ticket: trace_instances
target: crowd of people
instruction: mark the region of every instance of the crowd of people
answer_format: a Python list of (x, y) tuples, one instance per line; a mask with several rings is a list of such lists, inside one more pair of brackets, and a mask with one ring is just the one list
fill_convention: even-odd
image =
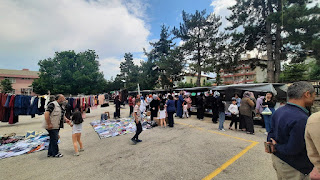
[[(248, 91), (244, 91), (242, 99), (237, 92), (231, 99), (231, 104), (227, 105), (225, 97), (217, 91), (211, 93), (207, 92), (207, 97), (201, 92), (196, 98), (195, 104), (197, 111), (197, 120), (204, 120), (205, 109), (208, 104), (212, 111), (212, 123), (219, 123), (219, 131), (225, 131), (224, 124), (226, 116), (229, 113), (231, 120), (228, 130), (236, 130), (245, 131), (249, 134), (254, 135), (254, 129), (253, 116), (258, 116), (264, 119), (266, 130), (265, 134), (267, 135), (271, 127), (271, 116), (275, 109), (276, 101), (272, 92), (268, 92), (263, 96), (259, 96), (255, 99), (254, 93)], [(136, 100), (140, 101), (139, 109), (141, 114), (143, 114), (150, 111), (150, 120), (153, 121), (157, 118), (161, 120), (159, 125), (162, 127), (166, 127), (165, 123), (165, 119), (168, 118), (168, 127), (174, 127), (174, 117), (185, 118), (191, 117), (191, 108), (193, 102), (189, 93), (187, 93), (182, 91), (177, 95), (169, 93), (165, 95), (159, 94), (150, 94), (145, 97), (140, 95), (128, 97), (128, 104), (130, 108), (129, 117), (134, 117), (134, 108), (136, 104)], [(121, 105), (118, 95), (115, 99), (116, 110), (114, 115), (115, 119), (120, 117), (120, 105)], [(266, 110), (270, 113), (265, 113)]]
[[(204, 107), (205, 101), (210, 101), (212, 110), (212, 119), (213, 123), (219, 123), (219, 130), (224, 131), (224, 123), (226, 111), (229, 111), (231, 115), (231, 122), (228, 129), (233, 130), (232, 126), (238, 129), (237, 124), (239, 121), (239, 131), (245, 131), (249, 134), (254, 134), (253, 115), (254, 110), (257, 115), (261, 115), (264, 120), (266, 129), (267, 139), (265, 143), (265, 152), (272, 154), (273, 167), (276, 171), (278, 179), (310, 179), (310, 172), (314, 169), (317, 173), (320, 169), (320, 134), (318, 130), (320, 123), (320, 111), (310, 116), (310, 109), (315, 99), (315, 90), (311, 84), (307, 82), (297, 82), (289, 86), (287, 92), (288, 102), (282, 105), (276, 110), (276, 102), (273, 92), (268, 92), (263, 96), (258, 96), (256, 99), (252, 92), (245, 91), (241, 100), (237, 93), (231, 99), (231, 103), (227, 108), (225, 99), (226, 98), (217, 91), (210, 94), (205, 99), (204, 94), (200, 94), (197, 98), (196, 102), (197, 112), (197, 118), (202, 121), (204, 117)], [(172, 94), (162, 95), (149, 95), (145, 97), (138, 95), (135, 97), (129, 96), (128, 101), (130, 108), (130, 116), (134, 117), (137, 128), (136, 133), (132, 139), (135, 144), (141, 142), (139, 135), (142, 131), (141, 122), (146, 111), (151, 111), (151, 121), (156, 118), (160, 119), (160, 127), (166, 127), (166, 116), (168, 119), (168, 127), (174, 127), (174, 114), (180, 118), (187, 118), (191, 116), (190, 111), (192, 101), (189, 95), (181, 91), (179, 95), (174, 97)], [(82, 122), (83, 122), (82, 115), (79, 111), (74, 112), (71, 120), (66, 117), (62, 108), (67, 103), (64, 95), (58, 95), (55, 100), (49, 104), (45, 114), (44, 126), (48, 131), (50, 138), (50, 142), (48, 152), (48, 157), (62, 157), (58, 147), (59, 130), (63, 125), (63, 121), (65, 121), (74, 128), (72, 138), (76, 156), (78, 156), (80, 151), (84, 150), (81, 140)], [(116, 100), (116, 117), (120, 117), (120, 107)], [(78, 147), (79, 143), (80, 149)]]

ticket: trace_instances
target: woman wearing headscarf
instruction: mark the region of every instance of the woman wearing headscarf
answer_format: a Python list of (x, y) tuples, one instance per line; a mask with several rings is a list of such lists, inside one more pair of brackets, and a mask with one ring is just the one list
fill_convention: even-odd
[(202, 92), (199, 97), (198, 95), (197, 104), (197, 117), (199, 120), (203, 120), (204, 116), (204, 96), (203, 98), (204, 94)]
[(168, 98), (169, 98), (166, 104), (166, 110), (168, 115), (169, 127), (174, 127), (174, 122), (173, 115), (175, 111), (175, 101), (173, 99), (172, 95), (169, 95)]
[[(241, 127), (239, 127), (243, 130), (246, 129), (247, 133), (247, 134), (251, 134), (254, 135), (254, 127), (252, 115), (252, 111), (255, 106), (255, 103), (256, 101), (252, 92), (246, 91), (245, 90), (243, 97), (241, 101), (240, 108), (240, 113), (242, 117), (240, 123)], [(245, 127), (244, 125), (243, 123), (245, 123)]]
[(160, 102), (157, 95), (153, 95), (153, 98), (151, 102), (150, 101), (151, 116), (151, 121), (153, 121), (153, 118), (156, 117), (157, 117), (159, 108)]
[(180, 93), (180, 94), (178, 98), (177, 107), (177, 116), (181, 118), (182, 118), (183, 113), (183, 109), (182, 105), (184, 101), (183, 94), (185, 93), (181, 92)]

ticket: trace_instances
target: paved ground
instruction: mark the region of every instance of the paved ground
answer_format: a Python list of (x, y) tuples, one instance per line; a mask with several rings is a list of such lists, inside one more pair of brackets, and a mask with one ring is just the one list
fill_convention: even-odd
[[(242, 132), (228, 131), (221, 133), (217, 131), (218, 125), (211, 123), (211, 119), (206, 117), (204, 121), (196, 120), (195, 116), (188, 119), (183, 119), (175, 118), (176, 123), (174, 128), (163, 128), (157, 127), (150, 130), (143, 131), (140, 137), (144, 142), (134, 145), (131, 144), (130, 139), (133, 134), (119, 136), (111, 138), (100, 139), (89, 124), (92, 120), (100, 118), (100, 114), (104, 111), (114, 112), (114, 106), (97, 109), (88, 114), (83, 126), (82, 140), (83, 140), (85, 151), (81, 153), (79, 157), (74, 157), (71, 136), (71, 129), (69, 126), (60, 131), (61, 141), (59, 147), (64, 156), (63, 158), (46, 158), (47, 151), (43, 151), (0, 160), (1, 164), (0, 173), (0, 179), (13, 179), (17, 180), (22, 179), (157, 179), (161, 180), (166, 179), (170, 180), (175, 179), (202, 179), (206, 177), (215, 179), (228, 180), (257, 180), (276, 179), (276, 174), (272, 167), (270, 155), (264, 153), (263, 143), (266, 137), (263, 133), (265, 131), (258, 126), (255, 127), (256, 135), (248, 135)], [(16, 125), (0, 124), (0, 133), (3, 134), (14, 132), (18, 135), (24, 135), (28, 130), (45, 131), (40, 127), (44, 116), (37, 116), (35, 119), (25, 116), (20, 118), (20, 122)], [(121, 110), (121, 116), (124, 117), (128, 115), (128, 105), (126, 108)], [(225, 121), (225, 127), (228, 127), (230, 121)], [(219, 168), (224, 168), (220, 173)]]

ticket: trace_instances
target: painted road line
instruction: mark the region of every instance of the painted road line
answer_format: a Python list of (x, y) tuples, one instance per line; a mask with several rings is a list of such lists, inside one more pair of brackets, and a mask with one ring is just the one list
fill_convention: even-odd
[(238, 159), (245, 154), (245, 153), (258, 144), (258, 142), (254, 142), (248, 146), (238, 154), (234, 156), (225, 163), (218, 168), (214, 171), (204, 178), (201, 180), (210, 180), (217, 176), (220, 173), (225, 169), (232, 164)]
[(252, 148), (258, 144), (260, 143), (258, 142), (241, 138), (214, 131), (205, 129), (203, 128), (192, 125), (179, 122), (175, 122), (178, 124), (179, 124), (191, 127), (192, 128), (194, 128), (198, 130), (210, 132), (211, 133), (220, 135), (232, 138), (243, 141), (250, 142), (252, 143), (243, 150), (241, 152), (234, 156), (226, 162), (203, 179), (204, 180), (210, 180), (217, 176), (220, 173), (225, 169), (232, 164), (238, 159), (246, 153)]
[(179, 124), (191, 127), (192, 128), (194, 128), (202, 131), (206, 131), (211, 133), (220, 135), (236, 139), (244, 141), (253, 143), (257, 141), (255, 141), (249, 140), (234, 136), (233, 136), (226, 134), (218, 132), (211, 130), (209, 130), (202, 128), (192, 125), (179, 122), (177, 122), (175, 123)]

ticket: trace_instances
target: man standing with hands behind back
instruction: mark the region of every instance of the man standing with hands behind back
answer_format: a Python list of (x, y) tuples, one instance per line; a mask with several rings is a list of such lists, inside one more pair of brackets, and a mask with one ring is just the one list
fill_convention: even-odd
[(48, 151), (48, 157), (55, 157), (59, 158), (64, 156), (59, 152), (58, 142), (59, 136), (59, 132), (60, 128), (63, 128), (64, 123), (64, 119), (69, 125), (70, 121), (70, 120), (65, 117), (64, 112), (65, 112), (63, 108), (67, 103), (66, 99), (65, 98), (62, 94), (60, 94), (56, 96), (55, 101), (52, 102), (48, 104), (48, 106), (44, 115), (45, 116), (44, 127), (48, 132), (49, 134), (50, 139)]
[(312, 170), (313, 166), (308, 157), (306, 147), (304, 136), (305, 134), (305, 127), (307, 122), (309, 111), (305, 108), (312, 106), (315, 96), (315, 91), (312, 85), (307, 82), (296, 82), (289, 86), (287, 93), (289, 99), (288, 104), (280, 108), (274, 113), (271, 122), (271, 130), (267, 137), (268, 142), (271, 147), (273, 165), (279, 180), (310, 180), (309, 174)]

